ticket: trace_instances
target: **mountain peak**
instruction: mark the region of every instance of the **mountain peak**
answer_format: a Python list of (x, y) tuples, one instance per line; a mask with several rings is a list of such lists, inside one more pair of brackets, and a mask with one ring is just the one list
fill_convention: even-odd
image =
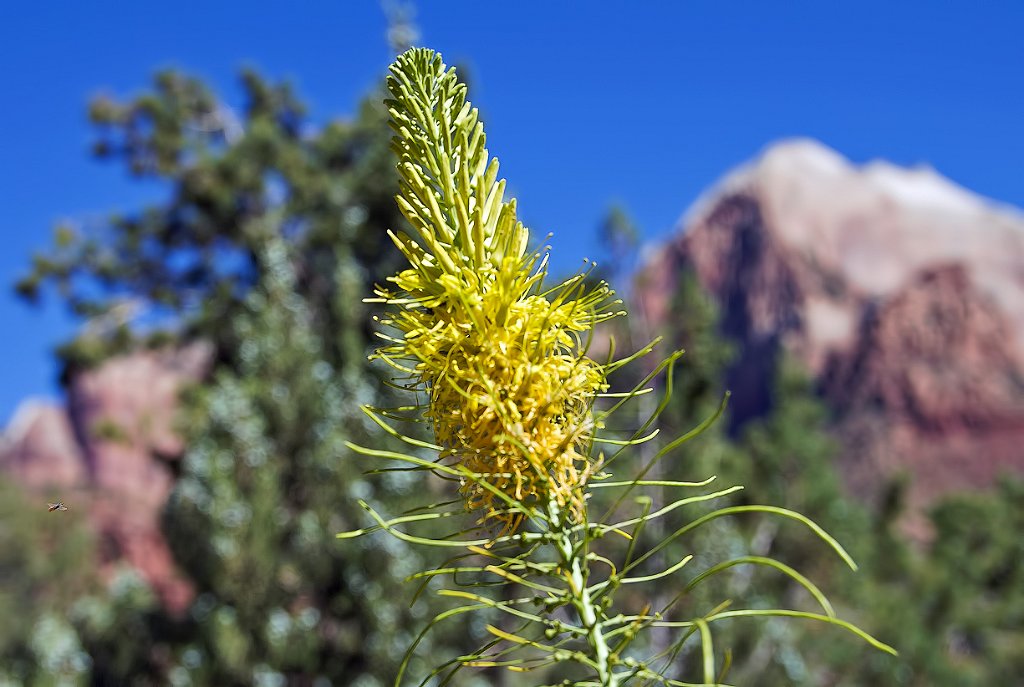
[(867, 187), (897, 204), (964, 214), (995, 213), (1022, 219), (1021, 213), (1014, 208), (985, 198), (960, 186), (927, 164), (920, 164), (910, 167), (901, 166), (882, 159), (875, 159), (861, 165), (855, 164), (834, 149), (815, 139), (797, 137), (782, 140), (769, 145), (751, 162), (734, 170), (712, 188), (709, 196), (743, 187), (760, 187), (769, 192), (784, 191), (794, 185), (817, 190), (826, 191), (853, 184)]
[(1021, 335), (1019, 348), (1024, 355), (1024, 298), (1020, 298), (1021, 270), (1024, 265), (1024, 212), (989, 200), (967, 190), (928, 167), (904, 168), (879, 160), (857, 167), (823, 144), (809, 139), (792, 139), (770, 146), (754, 161), (729, 174), (698, 201), (684, 219), (687, 232), (704, 225), (730, 198), (747, 197), (755, 200), (764, 230), (779, 244), (800, 253), (824, 271), (841, 273), (850, 287), (866, 297), (880, 297), (910, 283), (918, 271), (939, 264), (963, 262), (979, 286), (1007, 310)]
[[(995, 471), (976, 466), (977, 479), (956, 481), (955, 474), (935, 463), (966, 465), (972, 461), (1024, 470), (1024, 458), (1016, 448), (1024, 438), (1024, 318), (1024, 214), (979, 197), (927, 167), (905, 168), (880, 160), (857, 166), (818, 141), (793, 138), (768, 147), (759, 157), (725, 176), (685, 215), (679, 235), (651, 259), (638, 278), (636, 296), (655, 324), (668, 317), (680, 272), (689, 270), (721, 306), (723, 334), (742, 351), (731, 374), (733, 428), (769, 409), (774, 362), (781, 350), (801, 361), (823, 386), (841, 369), (845, 382), (829, 385), (829, 398), (846, 446), (869, 446), (867, 434), (880, 433), (872, 451), (844, 457), (849, 477), (871, 464), (879, 481), (901, 470), (927, 470), (946, 477), (925, 481), (929, 495), (991, 478)], [(853, 393), (865, 370), (884, 370), (892, 385), (865, 387), (857, 403)], [(943, 390), (941, 405), (922, 413), (924, 391)], [(996, 360), (1001, 361), (998, 375), (984, 372)], [(892, 370), (910, 370), (914, 373), (894, 377)], [(921, 351), (928, 351), (928, 365), (921, 364)]]
[(767, 147), (760, 155), (755, 165), (758, 175), (794, 174), (833, 177), (845, 175), (854, 171), (852, 164), (841, 154), (816, 139), (806, 138), (792, 138), (782, 140)]

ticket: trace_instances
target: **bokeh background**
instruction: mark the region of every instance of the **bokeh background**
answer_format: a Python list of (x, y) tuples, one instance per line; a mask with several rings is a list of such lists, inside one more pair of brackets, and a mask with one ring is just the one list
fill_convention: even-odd
[[(728, 627), (719, 647), (732, 647), (734, 685), (1013, 685), (1024, 675), (1024, 485), (1024, 185), (1023, 7), (1018, 3), (517, 3), (174, 3), (5, 4), (0, 22), (0, 53), (7, 68), (0, 122), (6, 136), (0, 182), (8, 208), (2, 225), (0, 391), (0, 581), (0, 685), (388, 685), (416, 628), (444, 605), (401, 582), (429, 559), (390, 540), (336, 543), (333, 533), (365, 523), (355, 499), (369, 497), (395, 511), (408, 507), (424, 487), (399, 477), (370, 481), (344, 441), (384, 443), (358, 414), (358, 403), (387, 401), (380, 371), (366, 365), (372, 311), (358, 301), (399, 264), (383, 231), (399, 226), (381, 80), (398, 47), (432, 46), (460, 70), (538, 246), (549, 232), (554, 272), (568, 275), (590, 257), (629, 303), (632, 316), (606, 335), (632, 347), (657, 334), (688, 351), (663, 425), (666, 435), (685, 431), (713, 411), (726, 388), (734, 393), (727, 416), (673, 457), (665, 476), (690, 480), (710, 474), (748, 486), (742, 499), (796, 507), (834, 531), (863, 566), (853, 575), (800, 534), (759, 521), (726, 524), (674, 552), (771, 554), (810, 572), (851, 618), (901, 651), (899, 659), (877, 654), (844, 635), (784, 622)], [(802, 602), (795, 590), (775, 578), (737, 575), (694, 607), (727, 597), (756, 605)], [(472, 644), (482, 627), (440, 629), (422, 655), (451, 655)], [(459, 674), (458, 684), (529, 685), (499, 671)], [(678, 675), (693, 678), (697, 658), (684, 652)], [(48, 514), (45, 504), (58, 498), (71, 510)]]

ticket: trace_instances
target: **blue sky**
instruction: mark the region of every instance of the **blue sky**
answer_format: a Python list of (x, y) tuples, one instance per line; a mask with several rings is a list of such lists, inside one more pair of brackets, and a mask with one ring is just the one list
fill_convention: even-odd
[[(472, 98), (484, 114), (491, 152), (499, 157), (524, 218), (537, 235), (552, 232), (557, 265), (569, 268), (590, 249), (595, 226), (611, 201), (624, 203), (651, 239), (666, 236), (689, 204), (721, 175), (780, 137), (815, 136), (857, 162), (881, 157), (902, 164), (929, 164), (962, 185), (1000, 201), (1024, 207), (1024, 2), (694, 2), (541, 2), (491, 3), (449, 0), (419, 4), (421, 43), (444, 52), (446, 61), (471, 65)], [(137, 187), (118, 168), (89, 160), (85, 103), (96, 92), (130, 95), (146, 87), (155, 68), (175, 66), (203, 76), (230, 101), (238, 99), (237, 68), (252, 64), (273, 78), (291, 77), (319, 121), (348, 114), (389, 63), (384, 14), (373, 0), (304, 0), (300, 2), (91, 2), (5, 3), (0, 10), (0, 63), (4, 68), (0, 129), (4, 138), (0, 177), (5, 212), (0, 224), (0, 323), (0, 424), (27, 396), (58, 395), (52, 351), (76, 326), (50, 298), (37, 310), (16, 301), (9, 286), (24, 269), (32, 251), (47, 247), (53, 223), (67, 217), (88, 223), (159, 197), (158, 189)]]

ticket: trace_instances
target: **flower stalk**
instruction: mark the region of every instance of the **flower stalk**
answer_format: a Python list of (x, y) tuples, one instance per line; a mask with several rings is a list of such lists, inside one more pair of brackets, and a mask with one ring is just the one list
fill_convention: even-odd
[(581, 548), (585, 548), (585, 542), (579, 542), (573, 536), (575, 529), (570, 525), (571, 521), (563, 517), (554, 502), (549, 502), (550, 521), (555, 527), (555, 547), (558, 552), (560, 563), (566, 574), (572, 604), (586, 633), (587, 643), (591, 651), (599, 687), (617, 687), (620, 683), (620, 675), (615, 672), (613, 655), (608, 645), (604, 632), (604, 623), (607, 619), (602, 608), (595, 601), (588, 586), (589, 572), (586, 556), (581, 554)]
[[(729, 617), (789, 616), (822, 621), (849, 630), (880, 650), (893, 650), (837, 617), (822, 593), (799, 573), (771, 559), (749, 556), (724, 562), (697, 575), (662, 609), (630, 608), (615, 595), (625, 585), (665, 582), (685, 569), (692, 555), (660, 570), (651, 570), (665, 546), (716, 518), (754, 512), (770, 514), (806, 525), (852, 567), (852, 560), (835, 540), (798, 513), (768, 506), (723, 507), (705, 512), (639, 552), (640, 534), (648, 524), (677, 516), (686, 507), (724, 498), (740, 487), (704, 492), (711, 483), (643, 479), (655, 463), (714, 419), (663, 447), (633, 478), (614, 482), (606, 471), (621, 453), (658, 435), (650, 429), (672, 393), (670, 382), (650, 418), (628, 440), (612, 439), (603, 433), (607, 417), (627, 401), (651, 391), (646, 385), (661, 371), (669, 381), (680, 351), (669, 356), (647, 379), (627, 394), (608, 394), (607, 375), (653, 349), (653, 344), (622, 360), (595, 361), (585, 354), (595, 325), (623, 313), (606, 283), (591, 284), (585, 273), (548, 286), (546, 252), (529, 252), (529, 232), (516, 217), (516, 201), (504, 199), (505, 181), (498, 178), (498, 162), (487, 153), (483, 126), (455, 74), (432, 50), (412, 49), (400, 56), (390, 70), (388, 102), (401, 191), (396, 200), (414, 233), (388, 232), (410, 265), (367, 299), (385, 306), (376, 358), (393, 368), (397, 385), (416, 395), (418, 403), (400, 408), (363, 410), (386, 432), (412, 446), (408, 454), (350, 445), (357, 452), (423, 475), (427, 471), (458, 484), (461, 501), (415, 508), (389, 519), (361, 501), (375, 525), (338, 535), (342, 539), (381, 530), (403, 540), (454, 552), (447, 564), (411, 576), (422, 583), (441, 578), (452, 584), (437, 592), (463, 604), (435, 616), (409, 649), (395, 684), (400, 685), (420, 639), (437, 623), (469, 613), (496, 613), (505, 629), (488, 624), (489, 638), (479, 649), (436, 667), (419, 685), (438, 677), (442, 684), (466, 667), (502, 667), (515, 672), (543, 672), (553, 667), (576, 673), (558, 685), (580, 687), (622, 687), (634, 681), (675, 686), (697, 684), (676, 679), (676, 659), (692, 636), (700, 640), (702, 685), (720, 685), (710, 626)], [(822, 613), (782, 610), (728, 610), (725, 603), (694, 618), (674, 619), (677, 605), (697, 584), (737, 564), (772, 568), (803, 586), (822, 607)], [(637, 658), (638, 638), (674, 627), (683, 634), (659, 655)], [(654, 510), (647, 496), (628, 498), (636, 489), (701, 490)], [(433, 443), (403, 434), (388, 422), (405, 419), (430, 423)], [(458, 520), (469, 512), (473, 524), (438, 535), (411, 531)], [(611, 504), (602, 518), (592, 521), (587, 508), (603, 490)], [(518, 590), (497, 600), (478, 592), (495, 584)], [(626, 543), (624, 550), (604, 540), (605, 536)], [(615, 450), (607, 460), (599, 446)], [(594, 405), (605, 396), (611, 408)]]

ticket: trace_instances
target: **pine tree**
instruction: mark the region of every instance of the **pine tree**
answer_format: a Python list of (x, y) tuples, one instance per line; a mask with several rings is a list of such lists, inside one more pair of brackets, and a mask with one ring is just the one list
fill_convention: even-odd
[[(899, 524), (903, 513), (901, 480), (894, 480), (876, 511), (858, 503), (844, 490), (836, 463), (837, 447), (829, 435), (830, 417), (807, 375), (794, 360), (782, 357), (776, 371), (770, 412), (742, 428), (735, 439), (708, 432), (678, 453), (676, 462), (717, 477), (722, 484), (743, 484), (742, 502), (777, 504), (804, 513), (837, 537), (861, 565), (856, 575), (843, 568), (820, 545), (773, 521), (724, 521), (689, 545), (712, 556), (770, 555), (805, 573), (843, 603), (841, 613), (875, 636), (890, 640), (900, 652), (899, 658), (865, 650), (839, 634), (796, 623), (768, 621), (756, 626), (736, 624), (715, 641), (718, 646), (731, 647), (735, 660), (727, 680), (735, 684), (858, 687), (866, 685), (919, 687), (976, 684), (1014, 684), (1023, 671), (1024, 553), (1020, 536), (1022, 481), (1005, 479), (994, 491), (953, 495), (938, 500), (930, 514), (934, 537), (927, 544), (908, 541)], [(680, 367), (674, 398), (661, 418), (670, 429), (691, 426), (712, 409), (728, 364), (728, 348), (717, 332), (718, 314), (694, 280), (684, 273), (672, 312), (687, 312), (684, 330), (668, 330), (671, 342), (683, 342), (688, 364)], [(725, 594), (739, 598), (755, 590), (764, 606), (811, 603), (806, 593), (790, 580), (767, 569), (737, 566), (732, 577), (693, 595), (692, 603), (710, 603)]]
[(0, 479), (0, 615), (4, 620), (0, 625), (0, 684), (28, 684), (41, 686), (85, 684), (91, 668), (91, 661), (76, 632), (69, 612), (76, 600), (99, 589), (95, 573), (96, 543), (88, 529), (73, 513), (48, 512), (45, 500), (29, 498), (7, 479)]
[[(201, 337), (216, 344), (218, 359), (230, 363), (239, 344), (222, 325), (241, 307), (246, 295), (264, 277), (257, 259), (266, 234), (259, 221), (273, 214), (279, 231), (295, 249), (298, 292), (309, 299), (317, 318), (316, 327), (336, 341), (328, 353), (333, 361), (362, 353), (362, 341), (351, 336), (367, 330), (357, 293), (393, 270), (397, 257), (384, 232), (404, 222), (392, 203), (397, 184), (389, 159), (386, 114), (376, 98), (368, 98), (353, 121), (334, 120), (316, 129), (289, 84), (271, 84), (252, 71), (243, 74), (244, 104), (239, 114), (214, 95), (200, 80), (173, 71), (157, 74), (152, 91), (125, 102), (103, 96), (91, 102), (90, 115), (99, 135), (93, 149), (98, 160), (121, 163), (135, 179), (164, 190), (167, 199), (135, 212), (114, 216), (101, 226), (57, 226), (53, 248), (34, 257), (32, 269), (16, 285), (27, 300), (36, 301), (52, 285), (73, 312), (96, 323), (61, 352), (69, 366), (89, 365), (150, 338), (157, 344)], [(341, 285), (333, 282), (340, 265), (350, 269)], [(343, 290), (350, 308), (331, 307)]]
[[(384, 682), (395, 673), (395, 662), (412, 640), (409, 621), (425, 612), (422, 603), (411, 609), (398, 601), (410, 595), (394, 589), (394, 581), (412, 573), (422, 562), (420, 554), (397, 542), (388, 547), (341, 550), (334, 533), (352, 527), (361, 511), (356, 502), (374, 489), (361, 475), (366, 466), (345, 447), (345, 441), (383, 442), (363, 425), (358, 404), (372, 400), (377, 392), (364, 376), (357, 359), (339, 370), (327, 360), (328, 342), (318, 335), (308, 303), (296, 293), (297, 282), (286, 242), (269, 236), (259, 258), (264, 280), (244, 301), (244, 311), (232, 320), (233, 336), (243, 342), (237, 367), (221, 369), (207, 387), (197, 390), (191, 406), (192, 441), (166, 515), (166, 528), (177, 558), (196, 584), (199, 596), (192, 611), (197, 635), (181, 654), (181, 666), (197, 684), (316, 684), (355, 684), (372, 677)], [(397, 476), (389, 483), (394, 500), (409, 492), (408, 481)]]
[[(366, 361), (370, 325), (361, 297), (393, 270), (397, 255), (385, 231), (405, 225), (392, 201), (398, 185), (390, 158), (386, 115), (377, 95), (367, 99), (354, 119), (313, 126), (290, 86), (268, 83), (251, 71), (242, 76), (246, 103), (237, 114), (196, 79), (168, 71), (157, 76), (153, 91), (127, 101), (99, 98), (89, 111), (98, 128), (97, 157), (120, 162), (137, 178), (166, 189), (166, 201), (85, 229), (58, 228), (54, 248), (38, 257), (17, 288), (26, 298), (36, 299), (53, 286), (72, 310), (94, 324), (61, 351), (68, 373), (138, 346), (180, 345), (199, 339), (214, 344), (212, 377), (184, 397), (181, 424), (188, 446), (163, 525), (181, 570), (193, 581), (198, 594), (185, 619), (168, 617), (138, 578), (124, 577), (123, 594), (89, 595), (68, 616), (79, 642), (94, 659), (89, 671), (94, 685), (201, 684), (376, 685), (394, 674), (409, 638), (409, 619), (426, 613), (427, 598), (409, 608), (410, 593), (395, 586), (420, 557), (397, 544), (341, 551), (333, 535), (353, 523), (358, 500), (372, 489), (361, 476), (367, 466), (344, 447), (346, 439), (386, 447), (386, 437), (368, 427), (357, 406), (385, 398), (388, 393)], [(397, 476), (376, 485), (374, 497), (400, 510), (409, 488)]]
[[(670, 478), (714, 475), (720, 486), (743, 485), (735, 500), (743, 504), (768, 504), (802, 512), (835, 536), (859, 561), (866, 553), (867, 515), (844, 496), (833, 461), (836, 447), (827, 434), (828, 415), (806, 375), (794, 361), (782, 358), (778, 364), (771, 412), (742, 428), (738, 436), (729, 436), (727, 416), (692, 441), (672, 453)], [(685, 363), (677, 369), (672, 398), (660, 420), (669, 437), (711, 418), (722, 403), (726, 376), (733, 357), (733, 346), (721, 336), (719, 310), (690, 272), (682, 272), (671, 310), (676, 314), (664, 333), (672, 344), (686, 349)], [(744, 685), (821, 684), (820, 656), (836, 648), (885, 664), (896, 659), (863, 651), (840, 634), (780, 619), (768, 619), (755, 624), (732, 624), (715, 641), (735, 658), (725, 682)], [(859, 578), (837, 563), (820, 542), (807, 538), (799, 528), (778, 520), (738, 516), (713, 522), (705, 531), (680, 544), (678, 555), (699, 550), (690, 578), (719, 561), (772, 557), (799, 571), (841, 599), (852, 594), (850, 578)], [(702, 582), (687, 593), (682, 603), (709, 610), (723, 598), (741, 599), (756, 593), (754, 603), (761, 607), (793, 606), (814, 610), (814, 601), (796, 582), (764, 565), (743, 562), (715, 582)], [(867, 630), (885, 638), (885, 629), (864, 621), (857, 604), (849, 604), (843, 612), (858, 619)]]

